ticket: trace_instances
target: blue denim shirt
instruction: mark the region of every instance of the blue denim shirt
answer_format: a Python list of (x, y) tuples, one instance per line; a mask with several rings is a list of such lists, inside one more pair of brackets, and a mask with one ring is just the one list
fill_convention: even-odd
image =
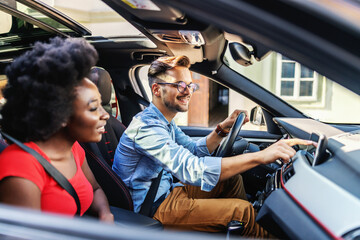
[(113, 169), (122, 179), (129, 189), (133, 199), (135, 212), (139, 212), (142, 204), (149, 189), (153, 179), (157, 178), (160, 171), (164, 169), (156, 197), (155, 202), (161, 197), (167, 197), (171, 190), (180, 184), (173, 183), (173, 175), (183, 183), (200, 186), (203, 191), (211, 191), (219, 180), (221, 169), (221, 158), (215, 157), (211, 157), (206, 145), (206, 137), (195, 141), (183, 133), (181, 129), (177, 127), (173, 120), (169, 123), (160, 111), (151, 103), (149, 107), (135, 116), (121, 138), (114, 157)]

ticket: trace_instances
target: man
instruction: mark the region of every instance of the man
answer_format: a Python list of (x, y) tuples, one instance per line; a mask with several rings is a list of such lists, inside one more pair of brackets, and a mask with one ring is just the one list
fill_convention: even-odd
[[(197, 89), (197, 85), (193, 84), (189, 69), (190, 65), (189, 59), (185, 56), (176, 57), (162, 57), (154, 61), (149, 68), (148, 76), (153, 98), (149, 107), (135, 116), (127, 129), (121, 138), (115, 154), (113, 169), (123, 180), (130, 190), (134, 203), (134, 212), (139, 212), (153, 179), (164, 169), (161, 180), (153, 206), (155, 219), (159, 220), (165, 227), (214, 232), (224, 230), (229, 222), (233, 220), (245, 223), (243, 235), (258, 237), (267, 237), (268, 233), (255, 222), (255, 213), (251, 204), (247, 201), (245, 192), (240, 174), (239, 174), (260, 164), (267, 164), (281, 158), (286, 163), (295, 153), (291, 146), (297, 144), (309, 144), (308, 141), (296, 139), (290, 140), (281, 140), (262, 151), (223, 158), (210, 156), (230, 129), (241, 111), (236, 110), (213, 131), (207, 136), (195, 142), (175, 125), (173, 119), (178, 112), (186, 112), (193, 92)], [(179, 179), (181, 183), (174, 183), (173, 176)]]

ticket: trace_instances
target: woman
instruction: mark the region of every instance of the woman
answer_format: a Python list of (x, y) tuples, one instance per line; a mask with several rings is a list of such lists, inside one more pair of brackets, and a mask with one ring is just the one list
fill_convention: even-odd
[[(98, 57), (95, 49), (84, 40), (55, 38), (48, 43), (36, 43), (33, 49), (16, 59), (6, 70), (9, 82), (4, 91), (6, 102), (1, 111), (2, 118), (0, 122), (2, 131), (22, 142), (39, 153), (67, 178), (75, 190), (80, 200), (81, 216), (89, 209), (98, 216), (101, 221), (114, 222), (105, 194), (96, 181), (86, 161), (84, 151), (77, 142), (100, 142), (109, 114), (101, 107), (101, 97), (95, 85), (85, 77), (96, 62)], [(22, 150), (13, 143), (0, 154), (0, 201), (4, 203), (52, 212), (75, 215), (77, 208), (74, 198), (56, 183), (54, 179), (47, 174), (42, 166), (32, 155)]]

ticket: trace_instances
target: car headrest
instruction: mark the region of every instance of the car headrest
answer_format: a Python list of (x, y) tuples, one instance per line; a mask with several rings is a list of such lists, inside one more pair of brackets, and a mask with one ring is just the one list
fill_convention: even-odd
[(109, 73), (105, 69), (96, 66), (91, 69), (89, 76), (89, 79), (97, 86), (102, 98), (102, 106), (106, 106), (110, 104), (112, 88), (111, 90), (111, 78)]

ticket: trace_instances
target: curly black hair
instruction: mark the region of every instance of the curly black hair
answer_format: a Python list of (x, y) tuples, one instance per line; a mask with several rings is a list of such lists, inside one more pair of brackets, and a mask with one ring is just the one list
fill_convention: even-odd
[(49, 43), (35, 43), (32, 49), (16, 59), (6, 69), (6, 74), (8, 78), (8, 83), (4, 91), (4, 95), (6, 102), (1, 111), (2, 118), (0, 122), (1, 127), (4, 132), (14, 137), (22, 142), (37, 141), (44, 141), (48, 139), (55, 133), (60, 130), (62, 124), (68, 120), (72, 113), (72, 104), (75, 98), (75, 93), (74, 88), (79, 85), (82, 79), (88, 75), (92, 66), (94, 66), (98, 59), (98, 55), (94, 47), (88, 43), (83, 39), (78, 39), (72, 38), (64, 39), (57, 37), (50, 40)]

